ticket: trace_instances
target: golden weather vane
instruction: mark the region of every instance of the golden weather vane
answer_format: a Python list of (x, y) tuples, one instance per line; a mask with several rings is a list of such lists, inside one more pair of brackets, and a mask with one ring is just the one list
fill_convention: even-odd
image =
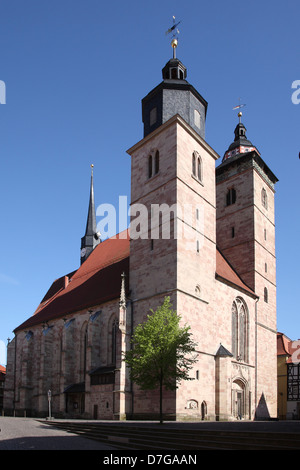
[(180, 21), (176, 23), (175, 20), (175, 16), (173, 16), (173, 25), (166, 31), (166, 35), (172, 33), (172, 39), (171, 43), (173, 50), (173, 58), (176, 58), (176, 50), (178, 43), (178, 38), (176, 37), (179, 33), (179, 30), (175, 28), (179, 25), (181, 21)]
[[(245, 106), (246, 106), (246, 104), (242, 104), (240, 103), (241, 99), (240, 97), (239, 100), (239, 105), (235, 106), (233, 109), (233, 110), (240, 109)], [(242, 113), (240, 110), (238, 114), (239, 120), (240, 124), (241, 122)]]

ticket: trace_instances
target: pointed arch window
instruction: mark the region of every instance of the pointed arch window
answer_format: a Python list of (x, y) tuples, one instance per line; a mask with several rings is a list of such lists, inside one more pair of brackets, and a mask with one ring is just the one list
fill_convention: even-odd
[(111, 347), (112, 355), (112, 364), (116, 364), (117, 352), (117, 336), (118, 326), (119, 324), (117, 319), (114, 319), (112, 326), (112, 343)]
[(84, 376), (84, 378), (86, 373), (87, 367), (87, 355), (88, 337), (88, 327), (86, 327), (84, 337), (84, 344), (83, 349), (84, 347), (83, 356), (84, 354), (83, 361)]
[(197, 163), (197, 176), (199, 181), (202, 181), (202, 163), (201, 158), (202, 157), (198, 156)]
[(192, 173), (195, 178), (196, 176), (196, 158), (195, 153), (193, 153), (192, 160)]
[(202, 159), (198, 152), (196, 151), (194, 151), (192, 157), (192, 174), (198, 181), (202, 182), (203, 176), (203, 172)]
[(153, 178), (151, 177), (155, 175), (159, 172), (160, 162), (160, 155), (158, 150), (155, 150), (157, 151), (151, 153), (148, 157), (148, 179)]
[(249, 327), (248, 310), (246, 304), (242, 298), (238, 297), (234, 301), (232, 305), (232, 354), (236, 359), (244, 362), (248, 362), (248, 355), (249, 333)]

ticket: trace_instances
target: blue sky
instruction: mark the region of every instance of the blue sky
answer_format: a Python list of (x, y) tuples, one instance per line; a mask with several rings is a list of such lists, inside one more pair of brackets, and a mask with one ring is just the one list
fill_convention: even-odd
[[(206, 141), (222, 156), (234, 137), (233, 133), (237, 120), (236, 112), (231, 110), (240, 100), (247, 105), (242, 112), (248, 138), (256, 145), (265, 161), (279, 179), (276, 190), (276, 213), (278, 329), (293, 339), (300, 338), (300, 324), (298, 295), (299, 241), (299, 136), (300, 106), (292, 103), (292, 82), (300, 79), (299, 40), (299, 20), (300, 6), (297, 0), (277, 1), (252, 0), (247, 2), (214, 0), (209, 2), (168, 0), (145, 2), (135, 0), (103, 2), (98, 0), (0, 0), (0, 79), (6, 84), (6, 104), (0, 106), (0, 181), (1, 223), (0, 239), (2, 253), (0, 265), (0, 342), (13, 337), (13, 330), (33, 313), (52, 281), (79, 266), (80, 239), (84, 234), (89, 196), (90, 164), (94, 164), (94, 175), (96, 204), (109, 203), (117, 206), (119, 195), (130, 197), (130, 158), (125, 151), (142, 138), (141, 99), (161, 81), (161, 70), (171, 56), (170, 39), (164, 33), (172, 23), (172, 16), (181, 21), (177, 55), (187, 67), (189, 80), (208, 102)], [(0, 362), (4, 362), (1, 345)]]

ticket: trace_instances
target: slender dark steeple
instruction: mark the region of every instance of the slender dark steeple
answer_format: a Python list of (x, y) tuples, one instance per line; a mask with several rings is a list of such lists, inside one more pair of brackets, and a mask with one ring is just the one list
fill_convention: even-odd
[(86, 228), (85, 236), (81, 238), (81, 263), (83, 263), (87, 258), (93, 250), (101, 241), (100, 236), (101, 236), (100, 232), (97, 232), (96, 218), (94, 198), (93, 172), (94, 165), (91, 165), (91, 177), (90, 194), (88, 214)]
[(228, 148), (223, 157), (222, 163), (223, 162), (228, 159), (244, 153), (250, 152), (254, 150), (260, 155), (257, 149), (252, 143), (252, 142), (247, 139), (246, 134), (246, 129), (243, 123), (241, 122), (242, 112), (238, 112), (239, 122), (236, 127), (234, 131), (235, 136), (234, 140)]

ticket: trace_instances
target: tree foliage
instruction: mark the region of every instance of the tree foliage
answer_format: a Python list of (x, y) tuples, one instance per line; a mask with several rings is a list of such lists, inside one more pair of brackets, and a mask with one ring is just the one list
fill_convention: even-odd
[(130, 369), (130, 378), (134, 382), (143, 390), (152, 390), (159, 387), (160, 393), (160, 414), (162, 423), (162, 395), (163, 387), (169, 390), (175, 390), (182, 380), (193, 380), (189, 375), (189, 371), (196, 360), (196, 352), (195, 348), (196, 344), (192, 341), (190, 327), (186, 325), (180, 326), (181, 317), (172, 308), (169, 297), (165, 297), (163, 304), (156, 309), (156, 311), (151, 310), (145, 322), (135, 327), (131, 342), (133, 348), (125, 353), (125, 360)]

